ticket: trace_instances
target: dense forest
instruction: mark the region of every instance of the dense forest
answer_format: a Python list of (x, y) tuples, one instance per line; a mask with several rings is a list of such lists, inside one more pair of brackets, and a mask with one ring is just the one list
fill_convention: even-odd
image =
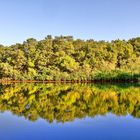
[(0, 45), (0, 79), (3, 80), (54, 80), (99, 80), (105, 79), (106, 80), (115, 80), (119, 79), (124, 80), (133, 79), (137, 80), (140, 79), (140, 38), (135, 38), (128, 40), (115, 40), (110, 42), (104, 41), (96, 41), (92, 39), (88, 40), (75, 39), (71, 36), (63, 36), (53, 37), (49, 34), (44, 40), (38, 41), (32, 38), (28, 39), (20, 45), (20, 43), (10, 46), (6, 46)]
[(41, 118), (49, 122), (57, 121), (58, 122), (63, 122), (72, 121), (76, 119), (76, 118), (95, 117), (99, 115), (105, 115), (111, 113), (120, 116), (125, 116), (129, 114), (134, 117), (140, 118), (140, 85), (138, 84), (130, 85), (126, 84), (120, 85), (121, 84), (115, 85), (109, 85), (111, 84), (106, 85), (102, 84), (103, 85), (95, 84), (94, 85), (88, 84), (27, 84), (0, 85), (0, 112), (9, 111), (18, 116), (24, 116), (27, 120), (35, 121)]

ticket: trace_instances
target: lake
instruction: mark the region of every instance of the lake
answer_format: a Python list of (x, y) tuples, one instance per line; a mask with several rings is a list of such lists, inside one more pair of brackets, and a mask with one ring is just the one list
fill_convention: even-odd
[(78, 84), (31, 84), (21, 83), (23, 84), (16, 83), (18, 84), (0, 84), (0, 140), (56, 140), (114, 140), (140, 140), (140, 97), (140, 83), (134, 84)]

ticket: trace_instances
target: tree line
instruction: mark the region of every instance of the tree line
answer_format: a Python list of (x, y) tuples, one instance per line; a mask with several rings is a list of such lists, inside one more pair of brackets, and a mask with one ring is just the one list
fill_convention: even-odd
[(0, 79), (17, 80), (78, 80), (87, 80), (116, 79), (138, 79), (140, 76), (140, 38), (135, 38), (128, 40), (115, 40), (110, 42), (104, 41), (96, 41), (92, 39), (88, 40), (75, 39), (71, 36), (61, 36), (53, 37), (49, 34), (45, 39), (38, 41), (36, 39), (30, 38), (22, 43), (18, 43), (10, 46), (6, 46), (0, 45)]

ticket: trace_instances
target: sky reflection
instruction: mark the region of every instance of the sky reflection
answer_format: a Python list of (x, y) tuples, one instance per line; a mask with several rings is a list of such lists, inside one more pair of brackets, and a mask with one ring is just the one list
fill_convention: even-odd
[(14, 115), (13, 116), (10, 112), (6, 112), (4, 113), (0, 113), (0, 138), (3, 140), (19, 140), (17, 139), (23, 140), (28, 139), (39, 140), (43, 139), (52, 140), (58, 139), (59, 140), (67, 139), (68, 140), (75, 139), (73, 140), (79, 139), (86, 140), (84, 139), (93, 140), (93, 139), (100, 140), (105, 139), (105, 140), (109, 139), (118, 140), (122, 139), (133, 140), (139, 140), (140, 138), (139, 134), (140, 124), (140, 119), (133, 118), (133, 117), (129, 115), (121, 117), (116, 116), (110, 113), (104, 116), (96, 116), (95, 118), (91, 118), (87, 117), (82, 119), (76, 119), (73, 122), (57, 123), (56, 122), (50, 123), (42, 119), (38, 119), (37, 121), (33, 122), (32, 122), (28, 120), (23, 117), (18, 117)]

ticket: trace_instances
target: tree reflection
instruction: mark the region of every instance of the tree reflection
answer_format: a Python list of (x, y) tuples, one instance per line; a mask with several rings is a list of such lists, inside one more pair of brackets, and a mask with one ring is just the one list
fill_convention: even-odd
[(51, 122), (55, 121), (59, 122), (63, 122), (72, 121), (76, 118), (83, 118), (87, 116), (92, 117), (99, 115), (104, 115), (108, 113), (112, 113), (119, 116), (124, 116), (128, 114), (128, 113), (134, 117), (140, 118), (140, 89), (139, 85), (103, 85), (69, 84), (16, 84), (8, 85), (0, 85), (0, 112), (9, 111), (18, 116), (24, 116), (27, 120), (35, 121), (39, 118), (45, 119), (46, 121)]

